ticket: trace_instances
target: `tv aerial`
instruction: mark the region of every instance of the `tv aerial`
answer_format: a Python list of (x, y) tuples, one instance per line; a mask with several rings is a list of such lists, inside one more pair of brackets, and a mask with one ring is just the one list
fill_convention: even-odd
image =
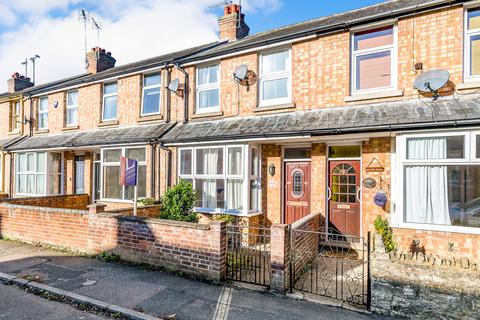
[[(96, 30), (97, 34), (97, 47), (100, 48), (100, 31), (102, 28), (102, 24), (94, 19), (93, 15), (91, 18), (92, 26), (93, 29)], [(97, 52), (97, 59), (98, 61), (99, 57), (100, 52), (98, 50)]]
[(415, 79), (414, 84), (414, 88), (418, 90), (423, 93), (433, 93), (433, 99), (435, 100), (439, 98), (439, 90), (443, 88), (448, 82), (450, 78), (450, 73), (446, 70), (430, 70), (420, 75)]
[(256, 76), (254, 72), (249, 70), (248, 71), (248, 66), (244, 64), (242, 64), (235, 69), (233, 73), (233, 77), (235, 81), (239, 84), (243, 86), (250, 86), (256, 83)]
[(83, 24), (84, 28), (84, 41), (85, 59), (85, 63), (87, 69), (88, 67), (87, 51), (88, 49), (87, 26), (90, 22), (91, 21), (91, 17), (89, 12), (83, 9), (79, 9), (78, 12), (78, 21)]

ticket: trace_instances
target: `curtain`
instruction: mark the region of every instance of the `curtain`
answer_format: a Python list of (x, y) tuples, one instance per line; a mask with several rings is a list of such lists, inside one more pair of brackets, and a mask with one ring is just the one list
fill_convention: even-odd
[(242, 202), (242, 180), (228, 180), (227, 185), (228, 185), (227, 200), (227, 205), (228, 209), (238, 210), (242, 210), (243, 209)]
[[(449, 213), (448, 196), (448, 178), (446, 165), (440, 165), (438, 166), (409, 166), (405, 168), (405, 202), (406, 222), (435, 224), (446, 225), (451, 225), (451, 221)], [(446, 159), (447, 155), (447, 144), (445, 136), (437, 138), (431, 138), (409, 139), (407, 144), (408, 156), (409, 159)]]
[[(215, 179), (204, 179), (203, 182), (202, 207), (205, 208), (211, 208), (213, 209), (217, 207), (216, 190), (217, 188)], [(208, 175), (217, 174), (218, 158), (218, 149), (204, 149), (203, 152), (203, 166), (204, 164), (203, 172)]]

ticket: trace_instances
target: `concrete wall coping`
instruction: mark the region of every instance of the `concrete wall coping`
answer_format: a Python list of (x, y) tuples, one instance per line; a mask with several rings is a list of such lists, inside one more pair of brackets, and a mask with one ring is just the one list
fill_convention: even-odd
[(77, 214), (88, 215), (88, 210), (69, 209), (59, 208), (44, 207), (36, 206), (20, 205), (16, 204), (4, 203), (0, 203), (0, 206), (13, 209), (35, 210), (37, 211), (44, 212), (53, 212), (60, 213)]
[(321, 212), (319, 211), (310, 214), (299, 220), (293, 223), (291, 226), (292, 229), (296, 229), (298, 228), (305, 223), (314, 218), (318, 216), (320, 216)]
[[(108, 210), (105, 210), (106, 213), (119, 213), (125, 211), (132, 211), (133, 213), (133, 207), (126, 207), (122, 208)], [(160, 205), (146, 205), (148, 206), (137, 207), (137, 210), (143, 210), (153, 208), (155, 207), (160, 208)], [(100, 204), (102, 204), (101, 202)]]
[(162, 219), (153, 218), (149, 218), (130, 216), (125, 216), (117, 213), (111, 212), (103, 212), (97, 216), (101, 217), (116, 218), (116, 219), (129, 221), (134, 222), (146, 223), (177, 227), (193, 229), (202, 230), (210, 230), (210, 225), (206, 224), (202, 224), (189, 222), (178, 221)]
[(68, 195), (58, 195), (38, 196), (28, 196), (24, 197), (8, 198), (0, 198), (0, 202), (4, 202), (17, 201), (33, 199), (39, 199), (37, 198), (46, 199), (65, 198), (71, 197), (88, 196), (88, 194), (72, 194)]

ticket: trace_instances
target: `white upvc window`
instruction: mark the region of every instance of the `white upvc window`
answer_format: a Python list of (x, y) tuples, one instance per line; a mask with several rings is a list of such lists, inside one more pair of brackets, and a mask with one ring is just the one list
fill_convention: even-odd
[(48, 129), (48, 109), (49, 105), (48, 101), (48, 97), (41, 97), (38, 102), (38, 114), (37, 125), (37, 129), (42, 130)]
[(465, 47), (464, 50), (464, 75), (465, 81), (480, 80), (480, 8), (472, 8), (465, 11), (465, 22), (464, 31), (465, 29), (464, 42)]
[(63, 161), (61, 153), (49, 152), (28, 152), (16, 154), (15, 171), (15, 193), (20, 196), (32, 196), (57, 195), (63, 193)]
[(202, 113), (215, 112), (220, 111), (220, 64), (214, 64), (212, 65), (202, 66), (197, 68), (196, 79), (197, 79), (196, 88), (196, 113)]
[(392, 218), (392, 224), (398, 227), (451, 232), (474, 233), (480, 233), (480, 131), (450, 131), (425, 134), (409, 134), (397, 136), (397, 151), (396, 160), (397, 164), (395, 190), (395, 212)]
[(262, 53), (260, 56), (260, 68), (259, 91), (259, 107), (291, 103), (292, 99), (292, 82), (291, 49), (283, 49)]
[(351, 82), (352, 94), (357, 94), (396, 89), (397, 85), (397, 29), (396, 25), (388, 25), (371, 29), (352, 32), (351, 37), (351, 52), (352, 56), (351, 60), (352, 64), (351, 69)]
[(102, 116), (102, 121), (111, 121), (117, 119), (117, 81), (112, 83), (107, 83), (103, 85), (103, 95)]
[(146, 158), (147, 156), (145, 146), (140, 146), (136, 147), (108, 148), (101, 151), (101, 200), (123, 202), (131, 202), (134, 197), (134, 186), (127, 186), (127, 187), (120, 185), (120, 160), (122, 156), (138, 161), (138, 179), (137, 192), (139, 198), (146, 197), (146, 193), (147, 177), (146, 178), (147, 166)]
[(161, 73), (143, 75), (142, 103), (141, 115), (146, 116), (160, 114), (161, 94), (161, 76)]
[(78, 114), (79, 110), (78, 101), (78, 91), (69, 91), (68, 93), (67, 91), (66, 108), (66, 120), (65, 122), (66, 126), (77, 126), (78, 124)]
[(225, 145), (205, 146), (179, 149), (179, 156), (178, 167), (180, 179), (191, 182), (197, 191), (199, 198), (195, 210), (199, 212), (216, 213), (246, 214), (260, 211), (260, 185), (258, 171), (260, 158), (258, 148), (240, 144), (238, 145)]

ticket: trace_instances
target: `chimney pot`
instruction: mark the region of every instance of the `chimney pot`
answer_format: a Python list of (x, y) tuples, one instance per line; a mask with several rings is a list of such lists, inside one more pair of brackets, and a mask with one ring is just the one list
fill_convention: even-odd
[(88, 62), (87, 73), (93, 74), (107, 70), (115, 66), (116, 60), (112, 57), (110, 52), (107, 53), (106, 50), (99, 47), (94, 47), (91, 52), (87, 53), (87, 58)]
[(30, 80), (30, 78), (24, 76), (19, 74), (20, 73), (17, 72), (13, 73), (11, 78), (7, 80), (8, 92), (11, 93), (17, 92), (33, 86), (34, 85)]
[(250, 30), (248, 26), (244, 21), (245, 15), (241, 13), (241, 6), (235, 4), (231, 4), (224, 7), (224, 16), (218, 19), (220, 35), (220, 39), (228, 39), (229, 41), (233, 41), (241, 39), (247, 36)]

